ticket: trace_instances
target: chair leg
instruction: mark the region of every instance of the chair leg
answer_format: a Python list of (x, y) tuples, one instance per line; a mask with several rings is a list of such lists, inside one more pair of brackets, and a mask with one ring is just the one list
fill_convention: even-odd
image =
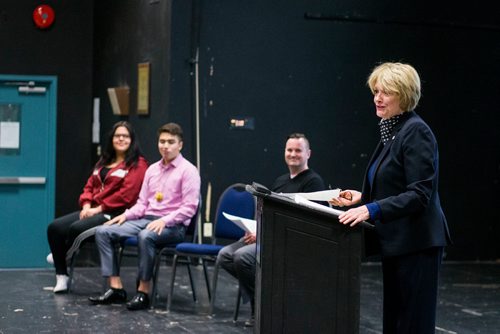
[(76, 252), (71, 256), (71, 258), (69, 266), (69, 277), (67, 285), (67, 292), (70, 293), (71, 291), (72, 284), (73, 279), (74, 267), (75, 262)]
[(172, 300), (173, 296), (174, 285), (175, 281), (176, 269), (178, 259), (178, 255), (176, 254), (175, 254), (172, 261), (172, 272), (171, 276), (170, 289), (169, 294), (167, 298), (167, 306), (166, 311), (169, 312), (170, 310)]
[(207, 268), (205, 259), (202, 259), (203, 270), (204, 274), (205, 282), (206, 284), (209, 301), (211, 301), (212, 296), (211, 295), (211, 290), (209, 281)]
[(189, 277), (192, 291), (193, 297), (193, 301), (196, 302), (197, 302), (195, 287), (190, 264), (190, 260), (188, 260), (187, 263), (186, 262)]
[(239, 315), (239, 311), (241, 302), (241, 289), (239, 285), (238, 287), (238, 291), (236, 303), (235, 310), (233, 316), (233, 321), (236, 323)]
[[(122, 262), (122, 261), (124, 250), (125, 247), (120, 245), (118, 248), (118, 259), (117, 257), (118, 266), (120, 269)], [(116, 251), (116, 248), (115, 249)]]
[(151, 307), (154, 307), (157, 297), (157, 283), (160, 266), (161, 260), (161, 254), (156, 254), (154, 262), (154, 267), (152, 281), (151, 303)]
[(214, 315), (214, 308), (215, 300), (217, 285), (218, 275), (219, 267), (219, 263), (217, 260), (214, 266), (214, 270), (212, 284), (212, 289), (210, 303), (210, 308), (209, 312), (210, 315)]

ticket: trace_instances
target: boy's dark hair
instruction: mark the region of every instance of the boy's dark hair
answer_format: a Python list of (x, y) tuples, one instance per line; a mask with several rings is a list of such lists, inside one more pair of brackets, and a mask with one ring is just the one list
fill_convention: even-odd
[(183, 131), (180, 125), (171, 122), (166, 124), (162, 126), (158, 129), (158, 137), (163, 133), (168, 133), (175, 136), (179, 137), (180, 141), (183, 141)]

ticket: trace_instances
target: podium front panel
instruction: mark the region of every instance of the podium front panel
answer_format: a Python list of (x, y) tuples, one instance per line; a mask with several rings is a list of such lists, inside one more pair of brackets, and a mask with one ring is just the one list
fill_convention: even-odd
[(256, 322), (255, 333), (359, 333), (360, 256), (361, 252), (361, 228), (347, 227), (339, 223), (336, 217), (268, 197), (258, 199), (258, 224), (256, 290)]

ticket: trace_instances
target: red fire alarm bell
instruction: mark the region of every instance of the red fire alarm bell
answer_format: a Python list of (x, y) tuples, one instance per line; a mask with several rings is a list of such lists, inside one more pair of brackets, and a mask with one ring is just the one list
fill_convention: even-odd
[(33, 13), (33, 18), (35, 25), (41, 29), (45, 29), (48, 28), (53, 24), (55, 17), (55, 13), (53, 9), (48, 5), (41, 5), (36, 7)]

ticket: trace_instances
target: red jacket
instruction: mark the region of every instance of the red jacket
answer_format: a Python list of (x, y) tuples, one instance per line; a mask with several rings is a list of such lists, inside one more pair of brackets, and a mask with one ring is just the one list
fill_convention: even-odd
[(141, 187), (145, 172), (148, 166), (146, 160), (140, 157), (136, 166), (131, 168), (125, 166), (124, 162), (109, 170), (103, 184), (100, 175), (100, 171), (102, 167), (94, 169), (93, 173), (88, 180), (79, 199), (79, 203), (82, 208), (85, 204), (90, 203), (92, 208), (101, 205), (103, 212), (122, 211), (134, 205), (138, 197)]

